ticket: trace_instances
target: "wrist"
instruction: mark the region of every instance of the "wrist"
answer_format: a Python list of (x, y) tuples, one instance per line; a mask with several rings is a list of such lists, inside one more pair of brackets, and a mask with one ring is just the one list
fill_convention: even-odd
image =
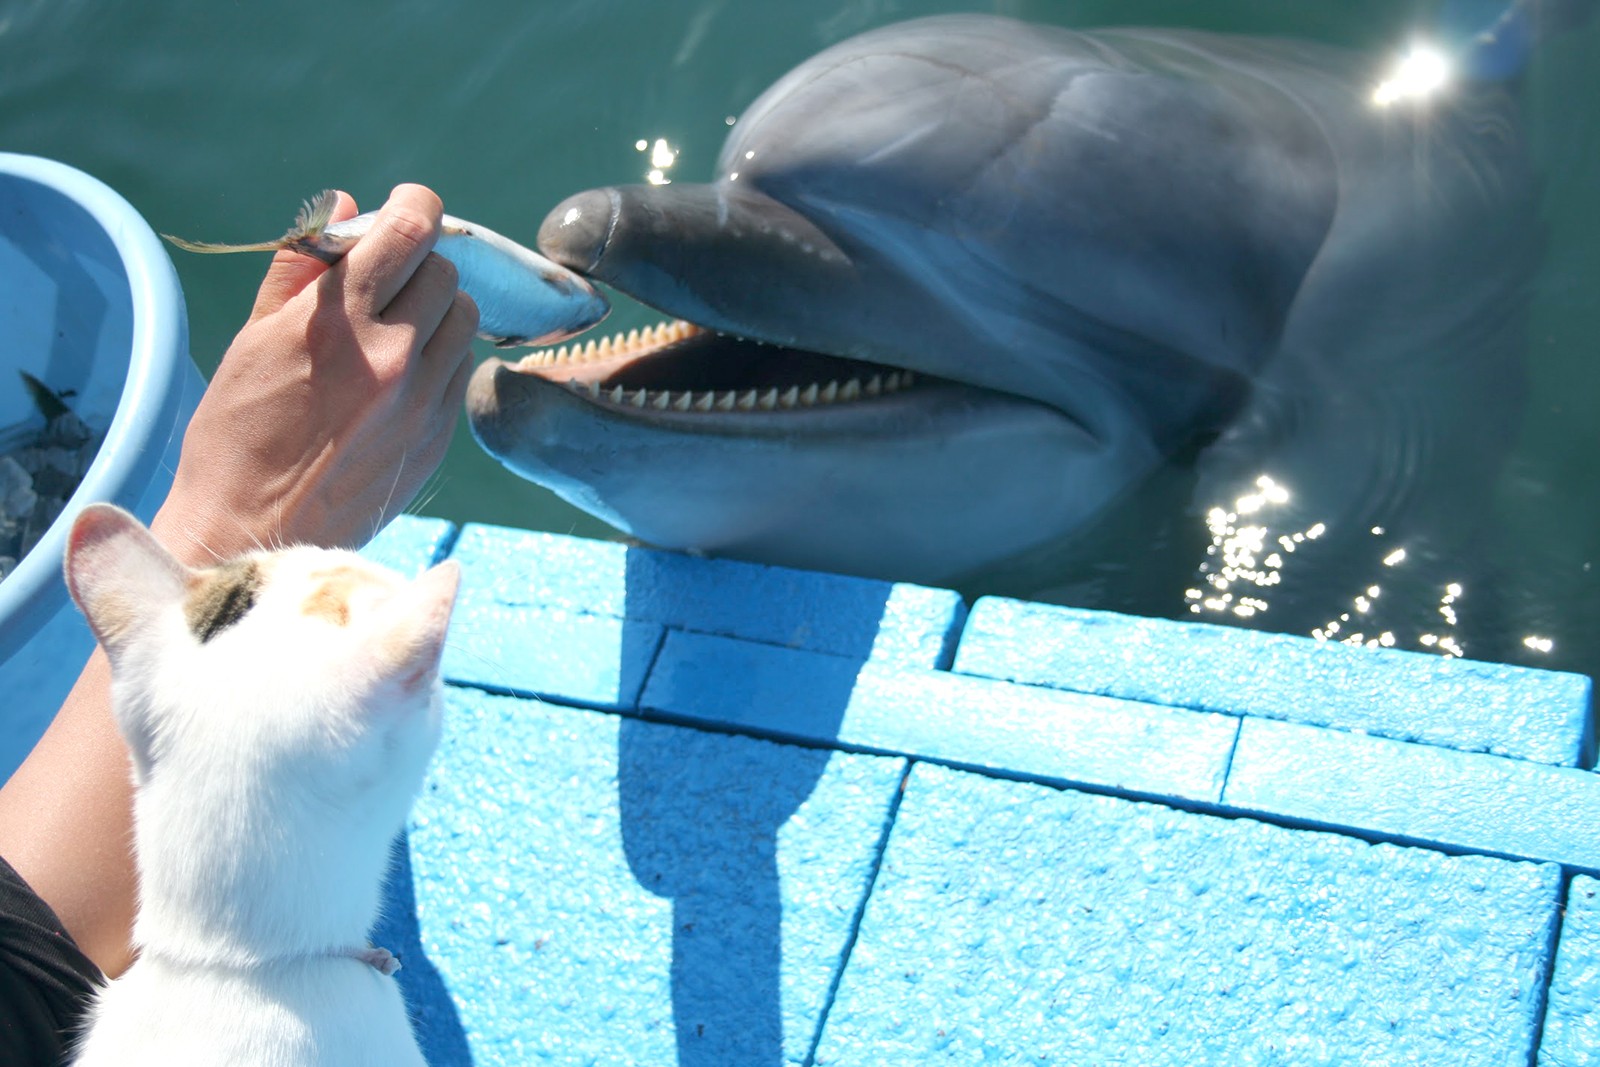
[(169, 495), (150, 523), (150, 530), (163, 545), (184, 564), (196, 568), (206, 568), (258, 548), (261, 542), (244, 529), (237, 519), (220, 521), (209, 509), (187, 507), (182, 500)]

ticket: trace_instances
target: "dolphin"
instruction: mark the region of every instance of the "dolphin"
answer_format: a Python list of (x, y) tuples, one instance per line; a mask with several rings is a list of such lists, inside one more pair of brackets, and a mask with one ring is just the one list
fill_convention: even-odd
[(1463, 486), (1479, 486), (1514, 432), (1522, 379), (1520, 333), (1529, 275), (1537, 262), (1536, 186), (1525, 156), (1514, 93), (1499, 84), (1442, 84), (1435, 93), (1383, 92), (1385, 68), (1370, 57), (1309, 43), (1162, 29), (1071, 30), (973, 14), (891, 24), (826, 49), (778, 80), (734, 124), (709, 184), (623, 185), (583, 191), (553, 208), (537, 235), (545, 256), (682, 321), (476, 370), (467, 406), (476, 439), (507, 467), (649, 544), (765, 562), (946, 585), (1009, 569), (1074, 544), (1175, 463), (1193, 471), (1193, 508), (1205, 508), (1269, 470), (1313, 520), (1354, 528), (1415, 504), (1457, 500)]

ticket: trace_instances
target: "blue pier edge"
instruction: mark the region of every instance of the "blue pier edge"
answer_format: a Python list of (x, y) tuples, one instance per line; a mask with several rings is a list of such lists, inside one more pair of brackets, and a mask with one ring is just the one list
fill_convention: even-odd
[(1591, 681), (1579, 676), (988, 598), (968, 609), (953, 592), (689, 557), (539, 533), (402, 518), (367, 551), (412, 572), (451, 554), (465, 575), (444, 663), (449, 689), (444, 742), (408, 826), (377, 941), (399, 951), (417, 1030), (434, 1067), (528, 1064), (1171, 1064), (1600, 1065), (1600, 784), (1590, 767)]

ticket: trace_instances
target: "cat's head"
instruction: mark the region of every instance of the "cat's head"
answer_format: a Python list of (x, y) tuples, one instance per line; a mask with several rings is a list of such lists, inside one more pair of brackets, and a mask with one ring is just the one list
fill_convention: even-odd
[(354, 894), (370, 912), (391, 836), (401, 825), (439, 736), (442, 701), (438, 668), (460, 571), (447, 561), (411, 582), (350, 552), (301, 547), (252, 554), (204, 570), (185, 567), (129, 514), (104, 504), (84, 509), (72, 529), (64, 565), (68, 586), (113, 665), (113, 712), (131, 753), (137, 785), (137, 830), (146, 910), (152, 894), (178, 906), (205, 907), (196, 895), (271, 895), (280, 882), (320, 897), (337, 910), (336, 898)]

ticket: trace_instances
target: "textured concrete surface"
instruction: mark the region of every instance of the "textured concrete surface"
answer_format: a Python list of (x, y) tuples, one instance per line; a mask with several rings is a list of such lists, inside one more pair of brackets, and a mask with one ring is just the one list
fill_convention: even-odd
[(1600, 1065), (1600, 932), (1592, 873), (1600, 870), (1600, 777), (1571, 765), (1587, 746), (1588, 680), (1536, 671), (1331, 646), (1262, 634), (982, 600), (968, 619), (953, 593), (668, 555), (541, 534), (400, 519), (369, 551), (413, 573), (446, 549), (464, 565), (465, 583), (445, 657), (452, 688), (446, 741), (415, 810), (375, 940), (399, 952), (416, 1029), (434, 1067), (524, 1064), (1118, 1064)]
[(387, 525), (360, 551), (363, 556), (407, 576), (414, 576), (444, 558), (456, 535), (456, 526), (444, 520), (417, 516), (401, 515)]
[(1600, 1064), (1600, 882), (1584, 875), (1571, 879), (1556, 964), (1548, 996), (1548, 1004), (1538, 1061), (1539, 1067), (1595, 1067)]
[(960, 597), (950, 591), (727, 561), (715, 561), (558, 535), (471, 524), (464, 527), (453, 554), (469, 572), (462, 603), (470, 612), (487, 603), (512, 610), (527, 607), (634, 619), (667, 627), (858, 658), (877, 658), (910, 665), (945, 666), (965, 611)]
[(1591, 682), (1584, 676), (1399, 651), (1366, 649), (1203, 623), (1182, 623), (985, 597), (976, 604), (963, 631), (954, 669), (962, 672), (1169, 705), (1287, 720), (1559, 765), (1576, 765), (1587, 744)]
[(1224, 804), (1245, 810), (1457, 848), (1538, 860), (1552, 860), (1590, 871), (1600, 870), (1600, 777), (1582, 769), (1545, 767), (1523, 761), (1399, 742), (1265, 720), (1244, 722), (1224, 794)]
[(788, 747), (456, 689), (450, 694), (445, 741), (410, 823), (410, 863), (424, 962), (400, 972), (414, 1003), (426, 1003), (435, 1026), (449, 1027), (452, 1004), (459, 1032), (429, 1035), (436, 1067), (468, 1047), (476, 1067), (537, 1063), (734, 1065), (805, 1063), (871, 875), (905, 767), (901, 760)]
[(818, 1049), (818, 1064), (1138, 1064), (1142, 1067), (1263, 1064), (1502, 1065), (1527, 1063), (1538, 1022), (1543, 959), (1557, 910), (1559, 871), (1553, 866), (1459, 857), (1173, 811), (1160, 807), (917, 766), (913, 771), (861, 931)]
[(1044, 781), (1097, 785), (1126, 791), (1208, 802), (1218, 801), (1239, 722), (1231, 717), (1009, 684), (933, 670), (912, 670), (701, 635), (674, 633), (667, 638), (641, 702), (648, 712), (770, 736), (920, 758)]

